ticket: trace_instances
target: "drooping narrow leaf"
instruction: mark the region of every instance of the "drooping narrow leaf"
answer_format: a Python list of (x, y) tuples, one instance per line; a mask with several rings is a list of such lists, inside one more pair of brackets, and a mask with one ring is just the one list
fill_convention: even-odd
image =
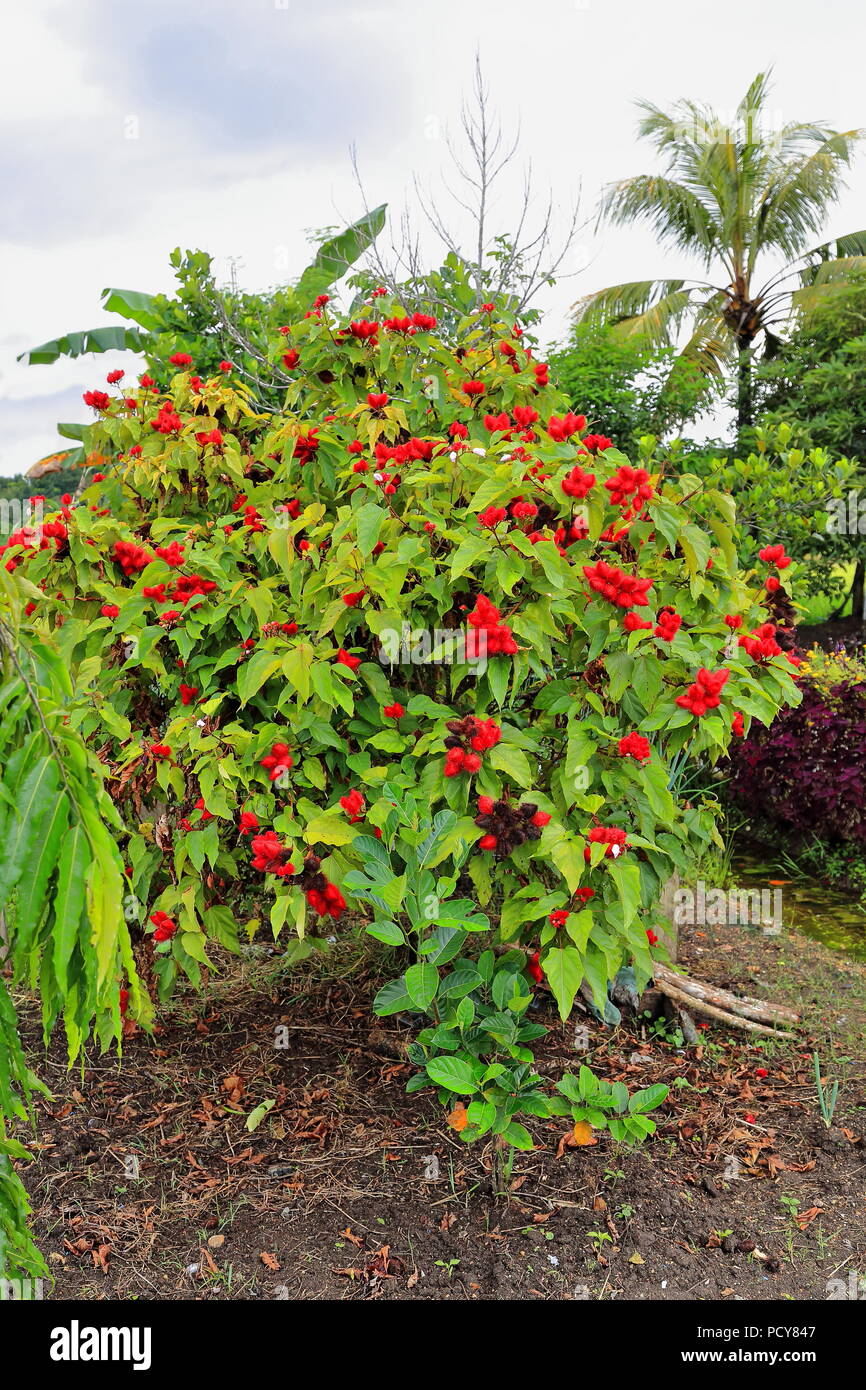
[(55, 974), (60, 990), (66, 992), (69, 961), (78, 938), (79, 926), (85, 902), (85, 881), (89, 859), (87, 836), (81, 826), (76, 824), (65, 833), (61, 850), (55, 900), (55, 923), (53, 933), (53, 961)]

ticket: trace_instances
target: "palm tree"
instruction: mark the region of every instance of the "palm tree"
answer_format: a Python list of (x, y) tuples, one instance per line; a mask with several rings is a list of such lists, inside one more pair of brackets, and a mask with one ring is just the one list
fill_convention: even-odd
[(683, 325), (690, 324), (691, 333), (674, 362), (693, 362), (709, 377), (723, 381), (726, 368), (736, 364), (738, 430), (752, 423), (752, 357), (761, 340), (769, 357), (779, 345), (778, 331), (795, 314), (807, 318), (841, 285), (854, 267), (866, 267), (866, 230), (806, 249), (821, 227), (828, 204), (837, 199), (861, 131), (836, 132), (815, 123), (791, 123), (774, 132), (764, 128), (769, 74), (756, 76), (728, 127), (710, 108), (683, 99), (670, 114), (644, 101), (639, 129), (667, 159), (666, 173), (639, 175), (609, 186), (603, 194), (598, 218), (619, 226), (644, 219), (652, 225), (660, 242), (699, 257), (712, 280), (668, 279), (625, 283), (591, 294), (575, 305), (578, 322), (610, 325), (659, 346), (677, 345)]

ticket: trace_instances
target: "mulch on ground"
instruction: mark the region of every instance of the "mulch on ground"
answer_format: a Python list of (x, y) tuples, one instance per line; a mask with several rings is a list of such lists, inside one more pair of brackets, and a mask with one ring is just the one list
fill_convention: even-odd
[[(639, 1087), (662, 1080), (671, 1087), (655, 1139), (633, 1152), (602, 1136), (588, 1148), (562, 1147), (566, 1122), (533, 1122), (536, 1150), (518, 1154), (505, 1191), (485, 1148), (464, 1146), (434, 1099), (403, 1092), (411, 1070), (403, 1058), (416, 1021), (371, 1017), (372, 978), (327, 978), (321, 965), (282, 971), (279, 962), (250, 957), (217, 983), (206, 1002), (189, 995), (164, 1016), (153, 1038), (139, 1031), (125, 1040), (123, 1061), (91, 1054), (84, 1070), (67, 1071), (59, 1045), (44, 1057), (35, 1013), (22, 1008), (33, 1064), (55, 1095), (40, 1106), (36, 1160), (26, 1171), (38, 1240), (54, 1276), (53, 1298), (220, 1299), (825, 1299), (842, 1283), (866, 1273), (866, 970), (804, 939), (722, 927), (684, 930), (682, 963), (690, 973), (728, 988), (792, 1003), (803, 1011), (803, 1027), (792, 1042), (750, 1039), (711, 1024), (693, 1047), (637, 1018), (612, 1031), (582, 1014), (561, 1025), (542, 995), (533, 1014), (551, 1027), (539, 1050), (539, 1069), (553, 1080), (585, 1061), (600, 1074)], [(832, 1128), (821, 1123), (811, 1070), (816, 1047), (826, 1076), (842, 1083)], [(246, 1127), (252, 1110), (273, 1101), (256, 1129)]]

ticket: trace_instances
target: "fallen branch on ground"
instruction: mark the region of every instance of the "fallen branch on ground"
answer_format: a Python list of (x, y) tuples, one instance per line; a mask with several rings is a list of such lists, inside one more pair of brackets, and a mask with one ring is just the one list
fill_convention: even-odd
[(660, 963), (656, 963), (654, 972), (655, 984), (662, 992), (667, 993), (666, 984), (688, 996), (694, 1009), (699, 1007), (697, 1001), (705, 1002), (724, 1012), (764, 1023), (797, 1024), (800, 1020), (799, 1015), (789, 1007), (754, 998), (738, 996), (729, 991), (679, 973)]
[(656, 988), (679, 1005), (703, 1014), (729, 1026), (773, 1037), (786, 1038), (791, 1035), (783, 1029), (771, 1027), (738, 1014), (724, 1010), (698, 997), (674, 986), (668, 979), (662, 979), (657, 977), (655, 981)]

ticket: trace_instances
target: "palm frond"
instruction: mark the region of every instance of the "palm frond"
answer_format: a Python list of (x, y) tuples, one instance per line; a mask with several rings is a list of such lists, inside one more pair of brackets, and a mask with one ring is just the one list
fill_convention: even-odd
[(685, 287), (688, 282), (681, 280), (658, 280), (626, 283), (599, 291), (585, 297), (574, 306), (576, 322), (588, 327), (610, 326), (623, 336), (643, 338), (652, 347), (670, 346), (675, 342), (681, 323), (690, 311), (693, 290)]
[(659, 241), (689, 252), (699, 252), (707, 262), (718, 246), (719, 229), (709, 210), (695, 193), (679, 182), (659, 175), (639, 175), (608, 186), (602, 197), (599, 215), (617, 226), (643, 220), (651, 224)]
[(735, 347), (734, 336), (724, 317), (723, 311), (726, 299), (725, 294), (717, 293), (703, 304), (696, 315), (691, 336), (679, 352), (677, 360), (694, 365), (706, 376), (723, 381), (725, 374), (725, 365), (729, 362)]
[(804, 283), (791, 294), (792, 310), (803, 321), (807, 320), (827, 305), (832, 296), (848, 289), (853, 274), (866, 272), (866, 255), (844, 257), (820, 262), (817, 266), (804, 272)]
[(825, 218), (827, 205), (837, 199), (842, 186), (842, 171), (851, 161), (860, 131), (830, 133), (815, 151), (796, 160), (775, 161), (770, 180), (760, 197), (756, 211), (756, 233), (751, 246), (750, 269), (759, 252), (772, 245), (788, 256), (800, 255), (808, 237), (818, 229)]
[(804, 275), (812, 272), (817, 264), (849, 257), (858, 257), (866, 255), (866, 230), (845, 235), (839, 238), (827, 242), (804, 253), (804, 258), (811, 262)]
[(764, 72), (759, 72), (753, 80), (740, 102), (737, 109), (737, 118), (743, 124), (751, 124), (753, 118), (759, 115), (763, 109), (769, 90), (772, 68)]

